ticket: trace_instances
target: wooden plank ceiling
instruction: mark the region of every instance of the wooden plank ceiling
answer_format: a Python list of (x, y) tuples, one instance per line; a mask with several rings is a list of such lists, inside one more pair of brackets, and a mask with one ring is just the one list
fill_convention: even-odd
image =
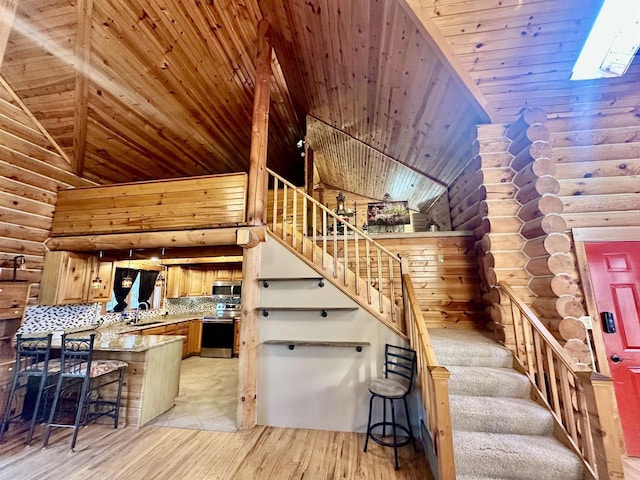
[(389, 193), (395, 201), (409, 199), (413, 208), (429, 206), (471, 159), (474, 125), (487, 121), (511, 122), (525, 106), (542, 107), (553, 115), (566, 115), (613, 102), (624, 110), (637, 107), (638, 65), (623, 79), (574, 83), (568, 81), (573, 64), (603, 0), (288, 0), (203, 1), (109, 0), (20, 0), (0, 73), (68, 155), (68, 169), (100, 184), (248, 170), (257, 22), (265, 16), (273, 25), (274, 51), (268, 166), (300, 185), (303, 163), (295, 144), (307, 134), (321, 182), (373, 199)]

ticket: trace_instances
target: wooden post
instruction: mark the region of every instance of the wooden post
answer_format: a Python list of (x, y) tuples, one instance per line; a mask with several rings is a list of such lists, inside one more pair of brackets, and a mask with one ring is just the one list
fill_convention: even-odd
[[(251, 145), (247, 208), (247, 225), (264, 225), (266, 220), (267, 173), (266, 168), (268, 132), (272, 48), (270, 33), (270, 24), (265, 20), (261, 20), (258, 26), (258, 47), (257, 51)], [(254, 427), (257, 422), (257, 372), (258, 350), (258, 329), (259, 321), (257, 311), (260, 291), (259, 285), (261, 254), (260, 246), (244, 249), (243, 270), (243, 283), (239, 357), (237, 428), (246, 429)]]
[(624, 479), (623, 467), (621, 459), (624, 452), (618, 412), (613, 389), (613, 381), (608, 377), (596, 372), (578, 372), (577, 375), (584, 391), (589, 417), (589, 422), (595, 450), (598, 477), (602, 479)]
[(272, 55), (271, 30), (269, 22), (263, 18), (258, 25), (258, 46), (256, 63), (255, 86), (253, 109), (248, 194), (247, 215), (247, 224), (252, 225), (264, 225), (266, 216), (267, 173), (266, 169), (270, 94), (271, 62)]

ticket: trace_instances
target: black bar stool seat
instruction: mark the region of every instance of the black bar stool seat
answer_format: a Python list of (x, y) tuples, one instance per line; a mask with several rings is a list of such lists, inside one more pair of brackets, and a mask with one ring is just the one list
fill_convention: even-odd
[[(399, 470), (398, 447), (412, 444), (417, 453), (417, 449), (414, 440), (408, 406), (406, 400), (411, 390), (416, 362), (416, 352), (412, 349), (386, 344), (385, 349), (385, 368), (384, 377), (372, 380), (369, 386), (370, 398), (367, 431), (364, 449), (366, 453), (370, 438), (380, 445), (394, 448), (395, 469)], [(372, 415), (375, 398), (383, 399), (383, 420), (372, 424)], [(399, 399), (404, 403), (407, 425), (400, 424), (396, 420), (395, 403)], [(387, 421), (386, 410), (387, 402), (389, 402), (391, 410), (391, 421)], [(387, 427), (391, 428), (392, 441), (385, 440)], [(407, 437), (403, 440), (398, 440), (398, 430)], [(382, 434), (373, 431), (382, 428)]]
[[(92, 360), (95, 334), (85, 337), (75, 337), (63, 335), (62, 340), (61, 365), (48, 423), (43, 442), (43, 447), (47, 446), (52, 428), (74, 428), (71, 443), (71, 450), (75, 447), (79, 428), (96, 419), (103, 416), (108, 416), (114, 419), (114, 428), (117, 428), (124, 380), (124, 372), (129, 364), (118, 360)], [(59, 411), (63, 397), (67, 396), (65, 392), (72, 392), (74, 388), (78, 391), (77, 399), (74, 408), (73, 421), (64, 422), (64, 417)], [(114, 398), (103, 398), (102, 393), (104, 387), (117, 383), (117, 392)], [(54, 423), (57, 415), (63, 419)], [(118, 373), (109, 379), (107, 375)]]
[[(31, 444), (36, 423), (41, 420), (49, 391), (55, 386), (55, 378), (60, 370), (60, 361), (50, 359), (52, 334), (40, 335), (40, 336), (17, 334), (16, 339), (16, 357), (14, 367), (14, 372), (8, 397), (7, 397), (0, 427), (0, 441), (2, 441), (10, 423), (20, 423), (30, 418), (30, 422), (27, 437), (27, 444)], [(22, 399), (22, 409), (18, 406)], [(31, 401), (35, 393), (35, 401)]]

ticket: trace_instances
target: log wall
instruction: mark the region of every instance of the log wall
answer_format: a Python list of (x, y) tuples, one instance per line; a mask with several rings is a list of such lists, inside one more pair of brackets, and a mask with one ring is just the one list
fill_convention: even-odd
[[(28, 111), (24, 110), (15, 100), (7, 89), (0, 85), (0, 169), (2, 173), (0, 180), (0, 280), (11, 280), (12, 274), (13, 259), (17, 254), (26, 256), (27, 270), (18, 272), (19, 279), (39, 283), (46, 249), (43, 243), (49, 235), (58, 189), (92, 184), (65, 170), (64, 166), (69, 166), (41, 131)], [(31, 298), (37, 298), (37, 289), (31, 288)]]
[[(633, 112), (621, 113), (611, 109), (577, 117), (549, 119), (547, 126), (551, 133), (550, 142), (553, 148), (551, 158), (555, 168), (555, 178), (558, 183), (558, 196), (563, 208), (561, 216), (568, 229), (586, 227), (615, 226), (640, 226), (640, 118)], [(576, 358), (589, 357), (589, 347), (585, 344), (586, 330), (578, 318), (586, 313), (583, 298), (583, 293), (570, 241), (568, 237), (553, 245), (562, 250), (555, 267), (564, 269), (562, 273), (556, 272), (551, 288), (559, 297), (556, 309), (560, 318), (557, 328), (564, 345)]]

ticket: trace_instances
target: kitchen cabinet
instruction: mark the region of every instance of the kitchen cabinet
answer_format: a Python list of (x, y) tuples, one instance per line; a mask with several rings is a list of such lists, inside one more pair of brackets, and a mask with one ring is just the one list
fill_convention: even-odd
[(235, 320), (234, 325), (234, 340), (233, 353), (234, 357), (238, 357), (239, 355), (240, 341), (240, 326), (241, 322), (239, 320)]
[(202, 296), (211, 295), (211, 289), (213, 281), (213, 275), (211, 271), (196, 269), (189, 269), (187, 276), (187, 296)]
[(141, 330), (138, 333), (145, 335), (179, 335), (184, 336), (182, 348), (182, 359), (200, 352), (201, 330), (202, 321), (198, 319), (194, 319), (176, 323), (155, 326)]
[(200, 319), (195, 319), (191, 320), (189, 330), (189, 342), (188, 355), (199, 355), (201, 351), (202, 324), (202, 322)]
[(38, 303), (44, 305), (78, 304), (88, 302), (92, 268), (92, 255), (63, 251), (51, 251), (46, 253), (45, 258), (39, 292)]
[(168, 298), (176, 298), (186, 296), (187, 292), (187, 284), (185, 276), (186, 270), (179, 266), (170, 266), (167, 270), (166, 294)]

